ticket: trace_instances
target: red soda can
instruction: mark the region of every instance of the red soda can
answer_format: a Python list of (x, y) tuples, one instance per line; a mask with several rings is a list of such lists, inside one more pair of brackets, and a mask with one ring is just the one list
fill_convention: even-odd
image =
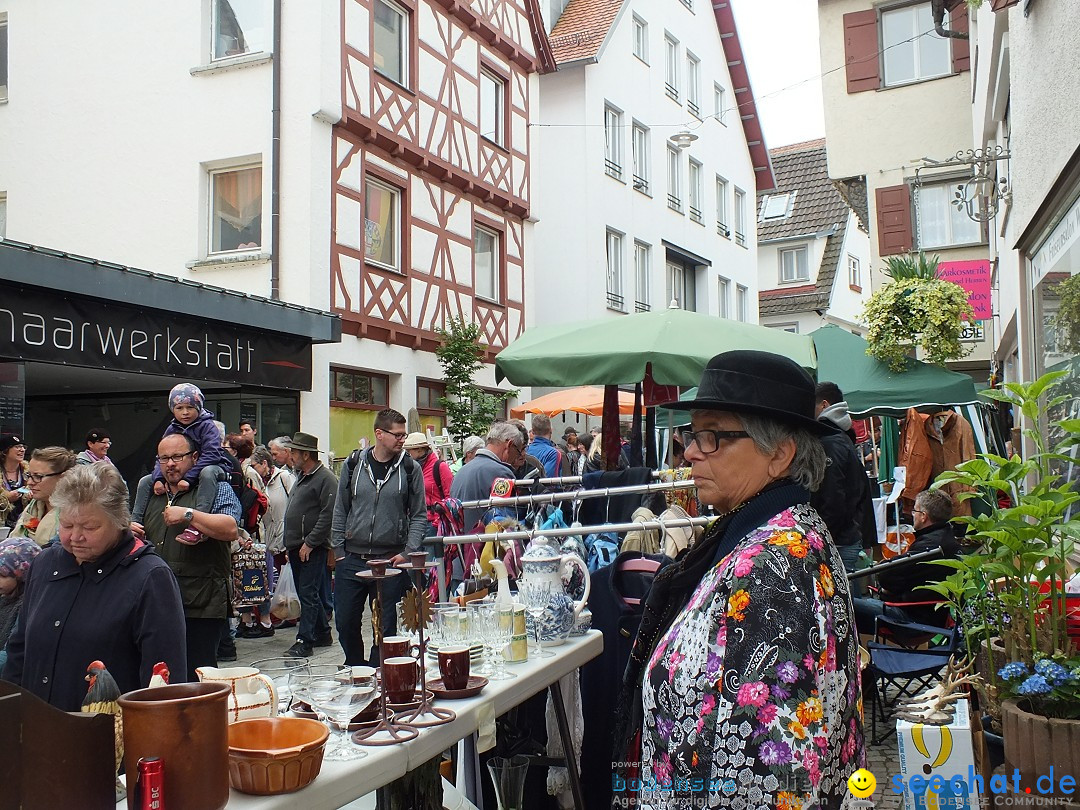
[(138, 771), (136, 784), (137, 810), (165, 810), (164, 785), (164, 763), (160, 757), (148, 757), (139, 759), (137, 766)]

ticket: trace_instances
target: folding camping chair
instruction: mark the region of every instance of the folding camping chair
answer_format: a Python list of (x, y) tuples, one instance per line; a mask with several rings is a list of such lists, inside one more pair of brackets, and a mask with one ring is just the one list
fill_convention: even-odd
[[(943, 643), (921, 649), (880, 642), (871, 642), (865, 645), (871, 659), (864, 671), (864, 693), (868, 696), (871, 714), (871, 745), (881, 745), (893, 732), (890, 722), (898, 701), (912, 698), (932, 685), (948, 661), (959, 650), (959, 631), (957, 627), (945, 628), (911, 622), (904, 622), (882, 616), (877, 618), (878, 638), (909, 639), (920, 636), (931, 638), (943, 637)], [(879, 737), (877, 729), (878, 720), (887, 727)]]

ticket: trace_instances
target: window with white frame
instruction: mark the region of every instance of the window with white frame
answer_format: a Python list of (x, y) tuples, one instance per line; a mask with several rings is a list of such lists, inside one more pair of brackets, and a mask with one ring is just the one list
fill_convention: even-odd
[(699, 224), (703, 224), (703, 216), (702, 212), (703, 202), (703, 194), (702, 181), (703, 175), (702, 164), (690, 158), (688, 173), (689, 201), (689, 212), (691, 219)]
[(633, 17), (633, 52), (635, 56), (647, 64), (649, 60), (648, 37), (648, 23), (636, 14)]
[(849, 254), (847, 257), (848, 270), (849, 286), (853, 288), (861, 289), (862, 285), (861, 276), (861, 261), (856, 257)]
[(668, 207), (675, 211), (682, 213), (681, 166), (680, 150), (668, 144), (667, 151), (668, 183)]
[(749, 322), (749, 301), (748, 288), (741, 285), (737, 285), (736, 292), (736, 302), (737, 316), (739, 321), (745, 322)]
[(720, 318), (730, 318), (731, 314), (730, 303), (730, 289), (731, 283), (729, 279), (722, 277), (718, 277), (718, 313)]
[(7, 199), (5, 194), (0, 193), (0, 241), (2, 241), (6, 236)]
[(500, 146), (505, 146), (505, 109), (506, 83), (504, 79), (496, 74), (486, 69), (480, 69), (480, 132), (482, 136)]
[(364, 250), (365, 260), (385, 268), (403, 272), (401, 264), (401, 190), (368, 176), (365, 179), (364, 208)]
[(500, 234), (492, 229), (477, 225), (474, 228), (474, 281), (476, 296), (495, 302), (500, 300), (501, 257), (500, 244)]
[(717, 232), (726, 238), (730, 238), (731, 232), (729, 222), (728, 204), (729, 190), (729, 185), (725, 178), (718, 175), (716, 178), (716, 201), (717, 223)]
[(409, 14), (404, 8), (388, 0), (373, 0), (374, 23), (373, 50), (373, 61), (375, 70), (384, 76), (401, 85), (407, 86), (409, 81), (408, 70), (409, 36)]
[(606, 235), (607, 283), (607, 308), (622, 312), (626, 311), (624, 292), (623, 274), (624, 254), (623, 234), (608, 228)]
[(261, 248), (262, 180), (261, 166), (240, 167), (210, 171), (210, 226), (209, 253), (214, 254), (241, 251), (253, 251)]
[(687, 77), (686, 75), (687, 86), (686, 91), (688, 108), (693, 115), (700, 117), (701, 109), (700, 66), (700, 60), (692, 54), (687, 53)]
[(605, 129), (605, 170), (608, 175), (617, 179), (622, 179), (622, 141), (623, 137), (622, 126), (622, 112), (609, 105), (605, 105), (604, 121)]
[(746, 193), (741, 189), (735, 187), (734, 192), (735, 240), (738, 245), (746, 247)]
[(956, 182), (936, 185), (920, 186), (916, 192), (916, 200), (919, 248), (931, 248), (980, 243), (984, 240), (981, 224), (969, 218), (965, 211), (951, 204), (952, 197)]
[(805, 282), (809, 280), (809, 255), (808, 246), (802, 245), (778, 250), (779, 266), (779, 277), (781, 283)]
[(881, 42), (883, 54), (884, 84), (890, 86), (920, 81), (950, 74), (952, 70), (951, 49), (949, 39), (938, 36), (934, 31), (935, 25), (930, 1), (881, 12)]
[(635, 292), (635, 311), (640, 312), (649, 311), (651, 307), (650, 285), (651, 281), (651, 249), (649, 245), (635, 240), (634, 250)]
[(667, 96), (678, 102), (680, 98), (679, 81), (679, 72), (678, 41), (669, 34), (665, 33), (665, 91)]
[(722, 124), (726, 125), (726, 95), (723, 86), (718, 83), (714, 83), (714, 117)]
[(7, 12), (0, 12), (0, 102), (8, 100), (8, 27)]
[(212, 59), (217, 60), (250, 53), (269, 52), (272, 47), (272, 8), (270, 0), (211, 0), (212, 28)]
[(688, 311), (696, 311), (696, 297), (697, 267), (679, 262), (667, 261), (667, 296), (669, 302), (675, 302), (679, 308)]
[(794, 192), (763, 195), (759, 217), (760, 221), (780, 219), (788, 217), (792, 210), (795, 196)]
[(649, 130), (641, 124), (635, 122), (632, 129), (633, 188), (649, 195), (650, 170), (649, 163)]

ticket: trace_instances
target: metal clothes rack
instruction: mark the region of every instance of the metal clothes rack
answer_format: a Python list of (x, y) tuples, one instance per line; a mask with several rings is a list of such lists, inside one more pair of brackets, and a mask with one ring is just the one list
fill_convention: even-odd
[(549, 503), (560, 501), (616, 496), (639, 493), (659, 492), (683, 489), (693, 489), (696, 485), (693, 479), (687, 479), (682, 481), (666, 482), (591, 489), (583, 489), (570, 492), (556, 492), (530, 495), (490, 498), (461, 502), (462, 508), (485, 508), (491, 506), (506, 506)]
[[(560, 477), (526, 478), (513, 481), (514, 487), (526, 487), (535, 485), (552, 486), (566, 485), (568, 486), (583, 483), (584, 476), (563, 476)], [(651, 477), (657, 479), (661, 477), (661, 471), (652, 471)]]
[(525, 529), (487, 533), (476, 533), (427, 538), (427, 542), (440, 542), (446, 545), (462, 545), (475, 542), (492, 542), (502, 540), (530, 540), (539, 535), (551, 537), (563, 537), (606, 532), (622, 533), (635, 530), (647, 530), (658, 529), (663, 533), (669, 528), (678, 528), (704, 526), (711, 522), (714, 518), (707, 517), (667, 519), (656, 518), (652, 520), (620, 523), (606, 523), (597, 525), (546, 529)]

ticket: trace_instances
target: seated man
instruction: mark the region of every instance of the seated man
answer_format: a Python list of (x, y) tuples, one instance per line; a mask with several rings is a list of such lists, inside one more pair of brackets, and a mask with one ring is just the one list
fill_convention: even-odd
[[(856, 620), (860, 633), (874, 634), (876, 617), (882, 615), (894, 619), (940, 626), (941, 618), (935, 606), (924, 605), (901, 608), (883, 603), (888, 602), (927, 602), (940, 598), (934, 592), (918, 586), (941, 581), (950, 574), (951, 569), (929, 561), (891, 567), (877, 576), (880, 587), (879, 598), (861, 597), (853, 598)], [(951, 497), (942, 490), (926, 490), (916, 496), (913, 517), (915, 540), (905, 554), (895, 558), (894, 562), (910, 556), (941, 548), (945, 559), (958, 557), (960, 547), (950, 522), (953, 510)]]

